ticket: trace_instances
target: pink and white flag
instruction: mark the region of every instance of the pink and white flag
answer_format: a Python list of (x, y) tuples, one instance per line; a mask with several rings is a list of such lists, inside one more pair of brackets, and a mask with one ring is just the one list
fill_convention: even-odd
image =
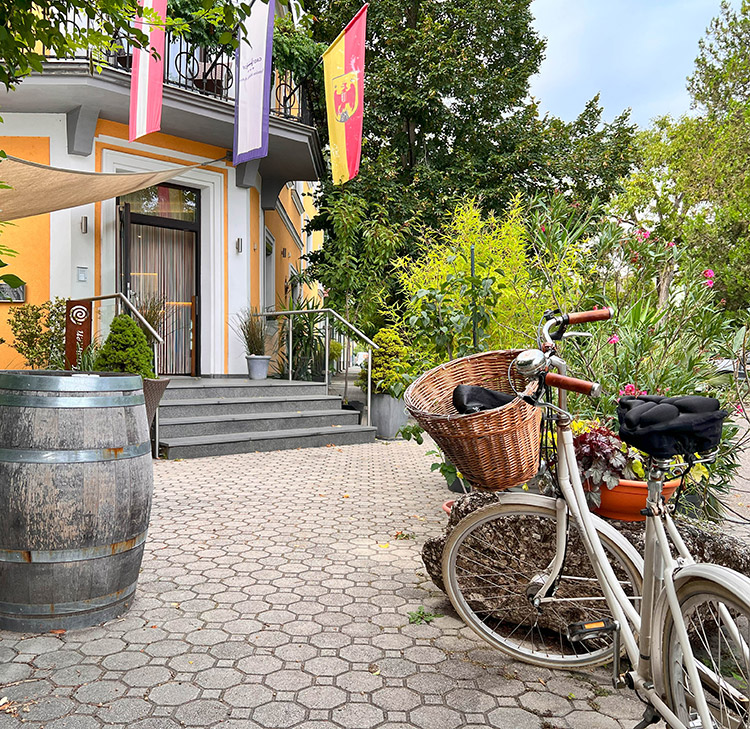
[[(164, 25), (152, 26), (141, 17), (135, 21), (136, 28), (148, 33), (149, 41), (146, 49), (133, 48), (132, 60), (129, 129), (129, 141), (133, 140), (149, 133), (159, 131), (161, 123), (165, 37)], [(167, 0), (138, 0), (142, 7), (153, 9), (164, 22), (166, 18)], [(158, 58), (153, 57), (153, 50), (158, 54)]]

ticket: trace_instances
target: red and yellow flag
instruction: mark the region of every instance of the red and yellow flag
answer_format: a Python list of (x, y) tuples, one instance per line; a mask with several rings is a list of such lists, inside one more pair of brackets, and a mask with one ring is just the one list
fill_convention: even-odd
[(367, 4), (365, 4), (323, 55), (326, 100), (333, 182), (338, 184), (348, 181), (357, 175), (360, 163), (363, 120), (364, 54), (365, 46)]

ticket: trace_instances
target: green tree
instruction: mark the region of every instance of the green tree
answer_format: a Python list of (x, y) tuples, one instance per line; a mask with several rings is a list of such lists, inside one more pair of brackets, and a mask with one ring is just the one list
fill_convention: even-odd
[(140, 375), (145, 378), (154, 378), (153, 353), (150, 348), (145, 334), (132, 318), (126, 314), (121, 314), (114, 317), (110, 326), (110, 330), (104, 344), (97, 354), (94, 364), (94, 371), (122, 372)]
[[(531, 192), (560, 190), (583, 199), (609, 198), (632, 163), (632, 130), (627, 113), (604, 125), (598, 99), (592, 99), (575, 122), (567, 124), (548, 116), (540, 117), (536, 103), (528, 100), (529, 79), (539, 68), (545, 45), (533, 30), (530, 0), (486, 4), (473, 0), (415, 0), (406, 4), (397, 0), (384, 0), (369, 7), (365, 69), (363, 157), (359, 177), (339, 187), (325, 180), (320, 197), (322, 216), (313, 224), (329, 233), (321, 255), (333, 269), (339, 262), (335, 216), (339, 200), (358, 198), (366, 220), (377, 210), (384, 229), (398, 232), (403, 238), (396, 254), (412, 256), (421, 225), (435, 229), (465, 195), (477, 198), (485, 211), (504, 209), (519, 189)], [(359, 0), (311, 0), (308, 5), (316, 20), (312, 27), (314, 39), (330, 43), (359, 8)], [(371, 275), (398, 299), (390, 257)], [(358, 247), (366, 245), (360, 228), (350, 232)], [(373, 244), (388, 250), (389, 241), (371, 238)], [(337, 281), (325, 282), (332, 292), (339, 288)], [(355, 261), (355, 268), (361, 268), (365, 261)]]

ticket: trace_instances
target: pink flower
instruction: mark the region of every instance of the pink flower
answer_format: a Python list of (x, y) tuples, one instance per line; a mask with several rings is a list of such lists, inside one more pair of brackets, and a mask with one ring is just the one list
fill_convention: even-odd
[(742, 404), (737, 404), (735, 407), (736, 412), (740, 414), (744, 414), (745, 412), (744, 408)]
[(710, 279), (714, 278), (715, 274), (713, 270), (711, 269), (707, 269), (703, 271), (703, 276), (708, 279)]
[(615, 344), (619, 343), (620, 339), (618, 335), (614, 334), (608, 339), (608, 343), (611, 344)]
[(666, 246), (669, 248), (675, 247), (675, 242), (673, 241), (666, 243)]
[(544, 233), (546, 232), (545, 226), (543, 225), (541, 225), (540, 228), (541, 228), (541, 232)]
[(702, 283), (705, 285), (705, 286), (710, 288), (714, 286), (714, 281), (710, 279), (707, 280)]
[(636, 231), (635, 235), (638, 240), (643, 241), (647, 240), (650, 236), (650, 231), (649, 231), (642, 229), (638, 229), (640, 230)]

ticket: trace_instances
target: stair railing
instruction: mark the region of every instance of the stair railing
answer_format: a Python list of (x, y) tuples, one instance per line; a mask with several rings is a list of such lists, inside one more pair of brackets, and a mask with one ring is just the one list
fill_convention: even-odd
[(329, 360), (330, 342), (330, 317), (343, 325), (368, 346), (367, 355), (368, 366), (367, 383), (367, 412), (366, 423), (369, 427), (371, 423), (372, 364), (372, 349), (380, 349), (377, 345), (355, 326), (345, 319), (335, 311), (329, 308), (320, 308), (318, 309), (308, 309), (260, 312), (255, 315), (266, 318), (289, 317), (289, 323), (287, 337), (288, 380), (292, 381), (293, 368), (292, 364), (293, 350), (293, 319), (294, 315), (325, 314), (325, 356), (324, 363), (326, 394), (329, 394), (330, 384)]
[[(100, 301), (114, 299), (115, 303), (115, 315), (120, 314), (122, 309), (123, 304), (129, 311), (151, 335), (152, 339), (152, 343), (154, 367), (154, 374), (157, 379), (159, 377), (158, 366), (158, 344), (163, 344), (163, 338), (154, 329), (142, 315), (129, 299), (122, 292), (115, 292), (117, 293), (83, 298), (76, 298), (75, 301)], [(157, 408), (154, 420), (154, 432), (153, 455), (158, 458), (159, 431), (159, 412)]]

